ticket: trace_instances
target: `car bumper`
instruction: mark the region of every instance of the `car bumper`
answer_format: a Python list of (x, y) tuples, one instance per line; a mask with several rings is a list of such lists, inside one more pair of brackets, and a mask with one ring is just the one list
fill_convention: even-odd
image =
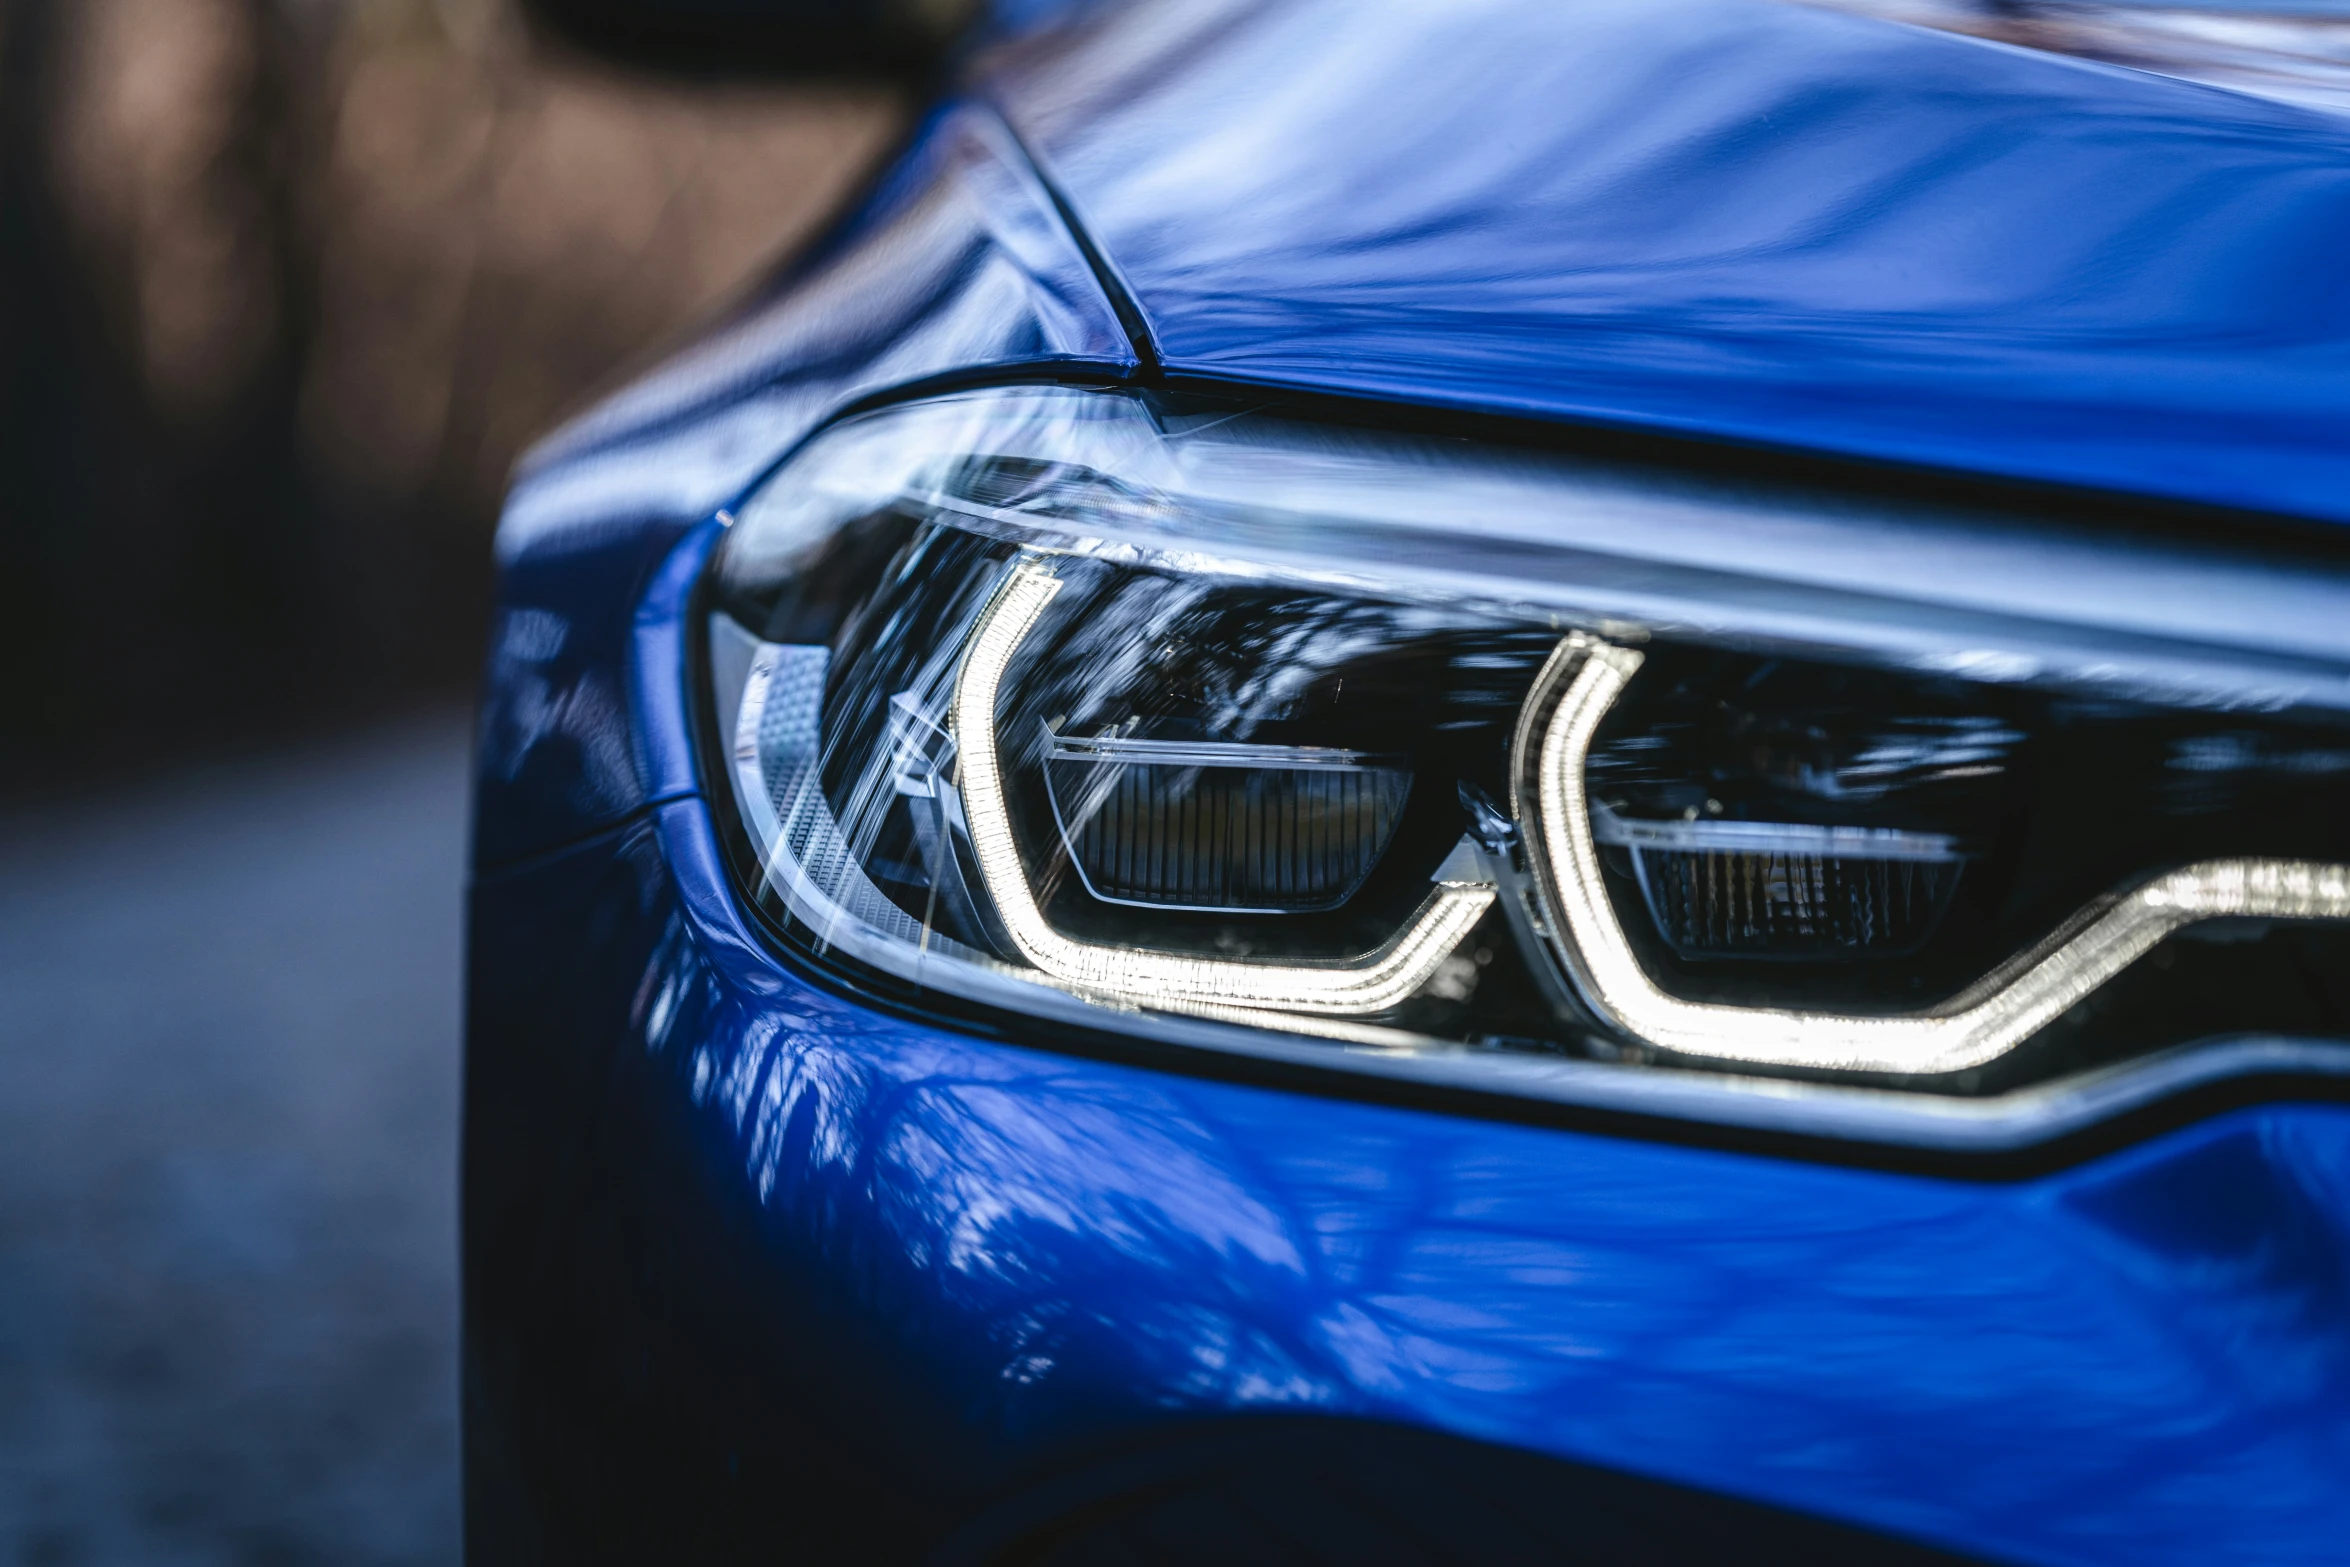
[(1032, 1478), (1149, 1435), (1237, 1417), (1339, 1418), (1452, 1436), (1771, 1504), (1992, 1558), (2052, 1562), (2336, 1560), (2350, 1517), (2350, 1108), (2288, 1102), (2234, 1110), (2071, 1166), (2006, 1180), (1897, 1172), (1855, 1158), (1777, 1157), (1705, 1146), (1701, 1135), (1634, 1137), (1238, 1078), (1212, 1058), (1138, 1060), (957, 1027), (863, 999), (778, 959), (732, 892), (686, 738), (684, 596), (706, 535), (673, 554), (639, 613), (631, 652), (648, 803), (582, 841), (482, 870), (472, 893), (465, 1208), (469, 1520), (477, 1558), (730, 1554), (743, 1539), (860, 1539), (865, 1559), (918, 1553)]

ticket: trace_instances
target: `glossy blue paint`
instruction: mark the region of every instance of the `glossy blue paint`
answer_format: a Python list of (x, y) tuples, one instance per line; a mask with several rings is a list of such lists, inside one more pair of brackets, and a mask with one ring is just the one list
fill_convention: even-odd
[(785, 980), (757, 948), (726, 899), (702, 810), (682, 803), (660, 813), (660, 847), (678, 881), (685, 939), (666, 950), (656, 993), (694, 998), (688, 1011), (652, 1010), (645, 1038), (757, 1198), (772, 1241), (806, 1255), (862, 1258), (859, 1305), (937, 1376), (976, 1448), (1075, 1443), (1177, 1411), (1310, 1409), (1383, 1416), (1647, 1472), (2025, 1561), (2326, 1561), (2350, 1533), (2342, 1464), (2350, 1454), (2350, 1112), (2305, 1106), (2228, 1117), (2107, 1164), (2023, 1187), (1976, 1186), (1476, 1122), (1197, 1081), (1037, 1053), (900, 1023)]
[[(2019, 1187), (1981, 1186), (1608, 1140), (1185, 1079), (995, 1044), (889, 1018), (799, 983), (770, 960), (733, 911), (701, 807), (680, 801), (659, 811), (655, 842), (605, 846), (641, 961), (591, 1045), (590, 1092), (547, 1105), (603, 1135), (554, 1162), (603, 1167), (606, 1188), (564, 1218), (585, 1228), (690, 1227), (697, 1211), (742, 1216), (713, 1294), (772, 1267), (801, 1297), (767, 1324), (634, 1323), (617, 1342), (554, 1333), (543, 1295), (519, 1325), (594, 1363), (569, 1370), (592, 1381), (674, 1336), (732, 1344), (715, 1368), (657, 1363), (664, 1396), (754, 1421), (735, 1444), (820, 1442), (902, 1455), (880, 1474), (919, 1513), (961, 1502), (1026, 1462), (1183, 1417), (1234, 1411), (1346, 1413), (1412, 1422), (1788, 1503), (2008, 1559), (2057, 1562), (2331, 1561), (2350, 1518), (2339, 1478), (2350, 1437), (2350, 1320), (2340, 1309), (2350, 1257), (2350, 1112), (2306, 1106), (2235, 1115), (2087, 1169)], [(760, 1417), (733, 1412), (708, 1380), (772, 1357), (796, 1358), (797, 1401)], [(612, 1122), (684, 1118), (696, 1183), (677, 1190)], [(539, 953), (545, 971), (505, 970), (502, 985), (562, 986), (591, 948)], [(563, 1270), (564, 1286), (585, 1296), (644, 1290), (646, 1281)], [(834, 1400), (900, 1432), (835, 1428)], [(656, 1250), (635, 1265), (667, 1275), (677, 1260)]]
[(2350, 126), (2339, 118), (2167, 78), (1769, 0), (1509, 0), (1435, 7), (1413, 0), (1172, 0), (1112, 9), (1010, 53), (988, 85), (1133, 291), (1170, 371), (1550, 418), (1583, 419), (2350, 521)]
[[(469, 964), (465, 1225), (469, 1530), (476, 1559), (696, 1559), (733, 1541), (856, 1535), (858, 1560), (915, 1552), (1005, 1484), (1144, 1432), (1214, 1415), (1312, 1411), (1400, 1422), (1775, 1502), (2006, 1560), (2049, 1562), (2334, 1561), (2350, 1514), (2350, 1110), (2292, 1103), (2223, 1116), (2083, 1167), (2017, 1184), (1971, 1183), (1611, 1138), (1168, 1074), (907, 1019), (814, 983), (772, 954), (730, 891), (688, 740), (684, 608), (720, 509), (840, 405), (941, 374), (1142, 370), (1050, 200), (982, 110), (937, 116), (861, 215), (711, 342), (542, 448), (510, 504), (483, 737)], [(2327, 120), (2179, 84), (1747, 0), (1234, 7), (1191, 1), (1092, 10), (997, 62), (990, 83), (1102, 238), (1177, 372), (1722, 436), (2345, 518), (2344, 134)]]
[(946, 374), (993, 369), (1010, 375), (1068, 370), (1115, 377), (1134, 367), (1133, 349), (1047, 194), (990, 110), (962, 103), (938, 111), (871, 199), (804, 263), (677, 360), (568, 425), (526, 458), (500, 526), (501, 602), (481, 723), (476, 862), (496, 864), (570, 840), (659, 799), (676, 781), (640, 773), (618, 673), (631, 632), (630, 607), (667, 545), (735, 497), (835, 408), (875, 391)]
[[(708, 803), (682, 797), (574, 851), (483, 878), (476, 892), (468, 1090), (468, 1313), (490, 1446), (545, 1478), (569, 1465), (704, 1465), (712, 1518), (749, 1454), (818, 1474), (854, 1518), (880, 1507), (919, 1537), (1023, 1470), (1173, 1421), (1215, 1414), (1313, 1411), (1399, 1421), (1789, 1506), (1995, 1558), (2042, 1562), (2328, 1562), (2350, 1521), (2350, 1109), (2292, 1104), (2227, 1115), (2087, 1166), (2020, 1184), (1969, 1183), (1497, 1123), (1154, 1072), (908, 1022), (807, 982), (770, 952), (729, 888)], [(679, 546), (637, 625), (641, 722), (680, 723), (678, 640), (658, 625), (709, 529)], [(678, 729), (645, 737), (655, 758), (685, 755)]]
[(811, 260), (684, 353), (562, 428), (526, 455), (498, 531), (499, 556), (512, 559), (648, 511), (695, 521), (724, 505), (824, 417), (861, 396), (945, 374), (1073, 368), (1116, 375), (1134, 367), (1134, 353), (1088, 264), (1023, 155), (994, 114), (976, 102), (939, 110), (843, 234), (820, 245)]
[(630, 727), (636, 744), (638, 769), (649, 803), (692, 794), (704, 787), (690, 740), (694, 727), (686, 706), (692, 700), (688, 682), (678, 676), (689, 667), (685, 639), (693, 634), (688, 615), (696, 584), (728, 524), (722, 513), (707, 520), (682, 538), (657, 567), (635, 609), (630, 660), (633, 721)]
[(655, 517), (640, 531), (616, 530), (574, 548), (538, 550), (504, 564), (477, 729), (472, 857), (476, 867), (499, 864), (562, 843), (642, 808), (648, 797), (635, 767), (625, 688), (627, 612), (649, 571), (676, 536), (675, 525)]

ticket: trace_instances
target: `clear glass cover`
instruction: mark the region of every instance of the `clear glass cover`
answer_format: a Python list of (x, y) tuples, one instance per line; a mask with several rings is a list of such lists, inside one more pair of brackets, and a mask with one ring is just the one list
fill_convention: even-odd
[(1024, 387), (917, 402), (844, 421), (809, 443), (744, 505), (712, 568), (708, 663), (749, 891), (802, 950), (865, 975), (1046, 1017), (1248, 1048), (1247, 1039), (1310, 1042), (1340, 1064), (1387, 1056), (1679, 1066), (1983, 1094), (2200, 1039), (2262, 1030), (2350, 1036), (2350, 578), (2327, 565), (2016, 515), (1615, 460), (1424, 440), (1069, 388)]

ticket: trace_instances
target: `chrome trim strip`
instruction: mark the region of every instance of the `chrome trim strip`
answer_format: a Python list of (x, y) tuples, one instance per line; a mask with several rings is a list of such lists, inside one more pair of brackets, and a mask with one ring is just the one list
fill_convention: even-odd
[(1293, 771), (1402, 771), (1406, 764), (1402, 757), (1334, 748), (1241, 742), (1163, 741), (1114, 736), (1082, 738), (1054, 734), (1049, 752), (1051, 759), (1134, 765)]
[(1802, 854), (1834, 859), (1853, 859), (1950, 864), (1964, 859), (1951, 836), (1885, 829), (1702, 819), (1646, 820), (1621, 816), (1595, 801), (1591, 808), (1594, 837), (1599, 843), (1682, 853), (1737, 854)]

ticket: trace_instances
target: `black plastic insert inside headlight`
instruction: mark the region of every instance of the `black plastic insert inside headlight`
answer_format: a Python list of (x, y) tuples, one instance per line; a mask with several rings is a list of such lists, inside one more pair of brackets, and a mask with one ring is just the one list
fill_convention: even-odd
[(1956, 511), (1875, 515), (1792, 490), (1702, 483), (1637, 467), (1379, 438), (1258, 418), (1186, 417), (1121, 394), (1034, 388), (939, 399), (850, 420), (816, 440), (748, 502), (714, 565), (710, 667), (751, 892), (813, 956), (993, 1006), (1135, 1028), (1160, 1015), (1375, 1050), (1691, 1064), (1979, 1093), (2220, 1034), (2350, 1035), (2350, 596), (2340, 574), (2181, 546), (2092, 540)]
[(1043, 770), (1061, 842), (1088, 895), (1103, 902), (1172, 911), (1299, 914), (1332, 911), (1352, 900), (1394, 841), (1415, 775), (1403, 758), (1341, 747), (1168, 738), (1162, 727), (1131, 720), (1088, 737), (1053, 733)]
[[(1674, 993), (1708, 999), (1898, 1012), (1947, 1004), (2016, 954), (2032, 950), (2087, 909), (2158, 870), (2214, 859), (2350, 859), (2350, 732), (2334, 721), (2175, 709), (2079, 693), (1686, 646), (1651, 645), (1641, 672), (1602, 727), (1587, 763), (1595, 830), (1613, 897), (1648, 916), (1626, 921), (1650, 970)], [(2139, 994), (2175, 1005), (2254, 976), (2244, 938), (2270, 929), (2239, 921), (2207, 924), (2067, 1020), (2072, 1029)], [(2308, 930), (2276, 932), (2276, 964), (2200, 1027), (2317, 1028), (2338, 1011), (2340, 993)], [(2168, 986), (2147, 976), (2212, 968), (2204, 983)], [(2135, 1018), (2129, 1030), (2170, 1037), (2177, 1030)]]

